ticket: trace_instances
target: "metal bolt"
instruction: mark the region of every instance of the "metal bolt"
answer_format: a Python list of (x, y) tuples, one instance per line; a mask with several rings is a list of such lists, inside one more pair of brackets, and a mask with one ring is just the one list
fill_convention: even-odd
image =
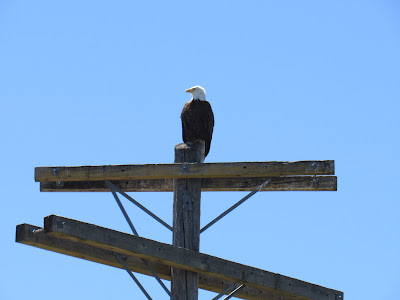
[(57, 224), (57, 228), (63, 228), (63, 227), (65, 223), (66, 222), (58, 221)]
[(189, 172), (189, 166), (187, 165), (182, 165), (181, 169), (183, 173), (185, 173)]
[(314, 176), (312, 179), (311, 186), (318, 185), (320, 184), (320, 181), (318, 177)]
[(51, 174), (55, 176), (58, 176), (59, 172), (59, 169), (58, 168), (54, 168), (51, 170)]

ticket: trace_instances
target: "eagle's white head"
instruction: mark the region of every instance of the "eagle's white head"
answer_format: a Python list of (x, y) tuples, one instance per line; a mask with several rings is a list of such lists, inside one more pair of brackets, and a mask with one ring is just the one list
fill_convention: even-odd
[(205, 100), (206, 94), (205, 89), (200, 86), (193, 86), (185, 91), (192, 94), (192, 100)]

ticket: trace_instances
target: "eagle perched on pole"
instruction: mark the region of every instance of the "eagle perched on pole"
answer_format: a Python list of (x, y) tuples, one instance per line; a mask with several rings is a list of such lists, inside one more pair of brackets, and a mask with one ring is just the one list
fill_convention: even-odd
[(192, 94), (192, 99), (184, 105), (181, 115), (183, 142), (194, 142), (202, 140), (205, 142), (205, 157), (208, 155), (210, 148), (214, 124), (214, 115), (210, 103), (205, 100), (206, 94), (205, 89), (199, 86), (195, 86), (185, 91)]

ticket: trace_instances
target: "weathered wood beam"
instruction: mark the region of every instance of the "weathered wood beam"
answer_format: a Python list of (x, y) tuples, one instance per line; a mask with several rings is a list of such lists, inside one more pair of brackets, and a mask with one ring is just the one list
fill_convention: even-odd
[(246, 162), (224, 163), (185, 163), (163, 164), (122, 165), (87, 166), (65, 167), (35, 167), (35, 181), (40, 182), (63, 181), (127, 180), (142, 179), (170, 179), (174, 178), (178, 179), (191, 178), (218, 178), (241, 177), (260, 177), (279, 176), (302, 175), (334, 175), (334, 160), (327, 160), (325, 161), (308, 161), (286, 162)]
[[(337, 176), (285, 176), (283, 177), (265, 177), (243, 178), (201, 178), (202, 191), (251, 191), (270, 178), (271, 182), (261, 191), (337, 191)], [(61, 182), (40, 182), (40, 191), (45, 192), (110, 192), (105, 181), (65, 181)], [(173, 192), (173, 179), (149, 179), (147, 180), (121, 180), (113, 181), (114, 184), (126, 192)]]
[(275, 293), (295, 297), (296, 295), (300, 299), (336, 300), (343, 296), (342, 292), (330, 289), (281, 275), (236, 263), (194, 251), (185, 249), (120, 232), (90, 224), (73, 220), (58, 216), (53, 215), (45, 218), (45, 233), (54, 236), (67, 239), (111, 251), (115, 251), (127, 255), (134, 256), (151, 261), (158, 262), (175, 267), (221, 279), (243, 284), (255, 288)]
[[(66, 239), (60, 238), (45, 234), (43, 228), (37, 226), (26, 224), (17, 225), (16, 232), (16, 242), (46, 250), (90, 261), (122, 269), (123, 268), (113, 254), (115, 251), (106, 250)], [(274, 300), (297, 300), (297, 297), (279, 295), (275, 293), (264, 291), (250, 287), (244, 287), (234, 296), (238, 298), (253, 300), (265, 299)], [(219, 293), (229, 287), (232, 282), (200, 274), (199, 277), (199, 287), (206, 290)], [(120, 254), (131, 271), (147, 275), (151, 275), (147, 268), (140, 259), (134, 256)], [(171, 280), (170, 267), (156, 262), (148, 262), (153, 269), (162, 279)]]
[[(201, 199), (201, 178), (195, 178), (193, 179), (174, 179), (173, 182), (174, 191), (173, 196), (173, 246), (180, 247), (199, 252), (200, 242), (200, 221)], [(199, 273), (189, 271), (174, 267), (171, 267), (171, 292), (176, 300), (198, 300)], [(175, 146), (175, 154), (174, 163), (181, 163), (204, 162), (205, 144), (204, 142), (201, 143), (182, 143)]]
[[(40, 227), (27, 224), (22, 224), (17, 226), (16, 231), (16, 242), (37, 247), (43, 249), (71, 256), (111, 266), (123, 269), (123, 268), (114, 255), (114, 251), (106, 250), (66, 239), (64, 239), (45, 234), (44, 229)], [(127, 264), (131, 269), (131, 270), (142, 274), (151, 275), (149, 271), (139, 258), (132, 256), (124, 256)], [(153, 262), (149, 262), (152, 268), (164, 279), (169, 279), (170, 273), (168, 266)]]

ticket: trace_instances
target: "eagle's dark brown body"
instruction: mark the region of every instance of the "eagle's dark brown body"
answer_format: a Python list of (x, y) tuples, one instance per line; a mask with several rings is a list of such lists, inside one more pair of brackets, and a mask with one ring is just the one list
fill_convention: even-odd
[(182, 126), (182, 133), (184, 142), (194, 142), (198, 140), (205, 140), (205, 156), (207, 156), (209, 152), (210, 148), (213, 131), (214, 123), (214, 117), (212, 109), (210, 104), (208, 101), (200, 100), (191, 100), (185, 104), (181, 114)]

